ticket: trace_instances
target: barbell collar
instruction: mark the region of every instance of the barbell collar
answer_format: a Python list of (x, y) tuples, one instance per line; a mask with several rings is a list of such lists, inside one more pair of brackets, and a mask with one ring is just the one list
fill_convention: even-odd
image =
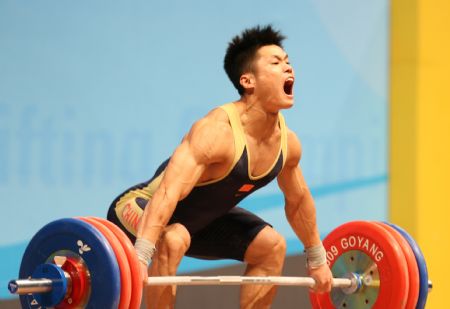
[[(8, 289), (11, 294), (21, 295), (30, 294), (37, 294), (46, 293), (52, 291), (54, 284), (60, 279), (38, 278), (31, 278), (27, 279), (18, 279), (9, 281), (8, 285)], [(72, 281), (70, 275), (64, 271), (64, 276), (67, 281), (68, 291), (67, 289), (67, 293), (70, 289)]]

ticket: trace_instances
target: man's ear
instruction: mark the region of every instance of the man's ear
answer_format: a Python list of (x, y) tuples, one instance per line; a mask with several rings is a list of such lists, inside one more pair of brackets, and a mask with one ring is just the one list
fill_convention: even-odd
[(240, 79), (240, 83), (243, 88), (244, 88), (246, 93), (250, 93), (253, 92), (255, 85), (255, 78), (253, 74), (251, 73), (245, 73), (241, 75)]

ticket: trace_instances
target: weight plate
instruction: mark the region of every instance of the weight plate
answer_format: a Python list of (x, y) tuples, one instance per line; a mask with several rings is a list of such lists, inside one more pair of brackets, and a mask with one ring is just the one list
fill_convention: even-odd
[(399, 232), (406, 239), (414, 253), (419, 271), (420, 279), (419, 296), (416, 308), (421, 309), (425, 308), (426, 303), (428, 295), (428, 280), (429, 280), (427, 267), (425, 259), (423, 254), (420, 248), (416, 242), (408, 232), (402, 228), (396, 225), (391, 223), (386, 223), (391, 226)]
[(409, 290), (408, 297), (405, 309), (412, 309), (416, 308), (417, 303), (419, 294), (420, 280), (419, 272), (416, 260), (413, 252), (409, 244), (406, 240), (397, 230), (385, 223), (379, 222), (375, 223), (379, 224), (389, 232), (396, 240), (400, 246), (404, 254), (405, 258), (406, 264), (409, 280)]
[[(22, 259), (19, 274), (19, 278), (28, 278), (39, 265), (48, 262), (53, 262), (55, 256), (74, 256), (80, 258), (86, 266), (90, 279), (90, 296), (86, 306), (90, 308), (116, 308), (119, 302), (120, 284), (120, 274), (118, 265), (113, 250), (104, 236), (91, 225), (79, 220), (69, 218), (54, 221), (46, 225), (34, 235), (27, 247)], [(20, 299), (23, 308), (39, 308), (40, 306), (34, 298), (30, 295), (21, 295)]]
[(404, 308), (407, 295), (408, 274), (404, 270), (405, 259), (402, 250), (392, 235), (380, 226), (374, 223), (366, 221), (354, 221), (342, 225), (333, 230), (323, 241), (326, 252), (327, 261), (335, 277), (342, 277), (347, 273), (355, 273), (361, 276), (363, 284), (359, 290), (352, 294), (345, 294), (343, 290), (335, 289), (330, 293), (318, 294), (311, 291), (310, 296), (314, 308), (348, 308), (351, 303), (354, 309), (365, 308), (383, 309), (388, 308)]
[(121, 243), (124, 249), (127, 256), (130, 268), (131, 273), (132, 287), (130, 305), (129, 309), (139, 309), (141, 303), (143, 287), (143, 281), (141, 277), (140, 263), (137, 256), (133, 245), (131, 241), (127, 236), (118, 226), (111, 222), (105, 219), (92, 217), (92, 219), (96, 220), (101, 222), (113, 232), (117, 238)]
[(112, 232), (100, 222), (91, 218), (87, 217), (79, 217), (78, 219), (86, 222), (92, 225), (105, 236), (111, 246), (113, 250), (119, 266), (120, 272), (120, 284), (121, 288), (120, 293), (119, 309), (128, 309), (131, 296), (131, 276), (130, 267), (124, 250), (120, 242), (114, 234), (113, 232)]

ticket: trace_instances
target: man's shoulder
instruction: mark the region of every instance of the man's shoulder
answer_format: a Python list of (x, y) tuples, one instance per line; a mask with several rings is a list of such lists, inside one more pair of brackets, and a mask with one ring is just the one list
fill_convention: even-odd
[(219, 108), (215, 108), (206, 115), (194, 123), (190, 131), (186, 137), (186, 141), (188, 141), (195, 153), (208, 162), (217, 162), (222, 160), (230, 154), (231, 144), (233, 140), (233, 134), (226, 112)]
[(301, 143), (297, 135), (293, 130), (287, 129), (287, 143), (288, 161), (292, 161), (296, 165), (300, 159), (301, 158), (302, 148)]
[(231, 128), (228, 116), (224, 109), (220, 107), (216, 107), (208, 112), (205, 116), (196, 121), (193, 127), (198, 129), (211, 130), (218, 130), (223, 133), (231, 133)]
[(223, 106), (218, 106), (209, 111), (208, 114), (203, 118), (214, 121), (228, 123), (229, 121), (228, 116), (226, 112), (222, 107)]
[(300, 143), (300, 141), (296, 133), (290, 129), (288, 128), (286, 128), (288, 143)]
[(208, 112), (205, 116), (197, 120), (193, 125), (191, 129), (190, 133), (200, 133), (201, 136), (205, 138), (207, 137), (211, 138), (217, 142), (222, 138), (229, 136), (232, 132), (228, 117), (226, 112), (220, 107), (216, 107)]

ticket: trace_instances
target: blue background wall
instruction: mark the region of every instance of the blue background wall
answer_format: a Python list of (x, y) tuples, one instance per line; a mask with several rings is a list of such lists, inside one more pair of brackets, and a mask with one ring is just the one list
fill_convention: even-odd
[[(285, 46), (296, 72), (296, 106), (285, 113), (289, 127), (297, 132), (303, 143), (302, 169), (316, 199), (320, 229), (323, 235), (341, 223), (354, 219), (386, 219), (387, 139), (388, 1), (363, 2), (355, 0), (334, 1), (328, 0), (241, 1), (233, 0), (224, 2), (204, 1), (49, 1), (1, 0), (0, 9), (0, 288), (0, 298), (7, 298), (6, 282), (17, 275), (21, 256), (27, 243), (40, 227), (57, 218), (75, 216), (104, 216), (111, 200), (126, 187), (150, 178), (157, 165), (169, 155), (193, 122), (215, 106), (238, 99), (237, 94), (222, 69), (222, 61), (228, 40), (247, 26), (271, 23), (288, 36)], [(242, 203), (275, 225), (288, 239), (288, 254), (298, 254), (303, 250), (284, 218), (283, 199), (275, 183)], [(184, 272), (222, 265), (231, 261), (207, 262), (185, 259), (179, 271)]]

